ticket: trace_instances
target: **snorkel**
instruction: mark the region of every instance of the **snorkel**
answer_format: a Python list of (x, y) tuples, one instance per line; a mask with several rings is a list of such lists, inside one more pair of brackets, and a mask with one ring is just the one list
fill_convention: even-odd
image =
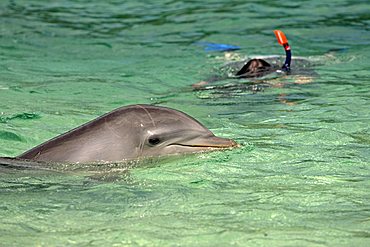
[(288, 43), (288, 41), (285, 35), (282, 31), (278, 30), (274, 30), (274, 32), (279, 44), (283, 46), (286, 54), (286, 58), (283, 67), (282, 65), (282, 70), (286, 72), (288, 72), (290, 71), (291, 55), (291, 48)]

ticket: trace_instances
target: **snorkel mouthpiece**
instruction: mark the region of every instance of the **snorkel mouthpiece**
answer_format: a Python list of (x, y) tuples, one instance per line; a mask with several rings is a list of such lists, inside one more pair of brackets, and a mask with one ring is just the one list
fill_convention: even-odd
[(283, 46), (286, 53), (286, 57), (283, 67), (282, 65), (282, 70), (286, 72), (288, 72), (290, 71), (291, 55), (291, 48), (288, 43), (288, 41), (284, 33), (280, 30), (274, 30), (275, 35), (279, 44)]

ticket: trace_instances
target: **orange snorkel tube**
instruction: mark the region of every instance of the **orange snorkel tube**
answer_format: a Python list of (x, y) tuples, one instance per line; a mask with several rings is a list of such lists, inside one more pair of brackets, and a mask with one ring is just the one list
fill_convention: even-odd
[(283, 46), (286, 53), (286, 57), (283, 67), (282, 65), (282, 70), (286, 72), (288, 72), (290, 71), (291, 55), (291, 48), (288, 43), (288, 41), (284, 33), (280, 30), (274, 30), (274, 32), (279, 44)]

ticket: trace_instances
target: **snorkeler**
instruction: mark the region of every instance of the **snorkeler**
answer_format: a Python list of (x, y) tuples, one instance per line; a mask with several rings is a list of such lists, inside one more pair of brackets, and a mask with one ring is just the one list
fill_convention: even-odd
[(291, 49), (288, 43), (288, 41), (285, 35), (282, 31), (278, 30), (274, 30), (274, 32), (279, 43), (279, 44), (283, 46), (286, 53), (286, 59), (280, 71), (274, 66), (268, 63), (266, 60), (257, 58), (249, 60), (235, 75), (238, 78), (246, 78), (261, 77), (267, 74), (274, 72), (283, 72), (287, 73), (290, 72), (291, 54)]
[(235, 73), (235, 67), (239, 65), (240, 67), (240, 62), (234, 63), (227, 65), (231, 71), (226, 77), (217, 75), (212, 77), (205, 81), (201, 81), (193, 85), (194, 88), (199, 88), (208, 84), (209, 83), (226, 79), (257, 78), (263, 77), (267, 75), (272, 73), (283, 74), (290, 74), (291, 68), (290, 68), (292, 57), (291, 48), (285, 35), (282, 31), (278, 30), (274, 30), (274, 32), (279, 44), (283, 46), (286, 54), (285, 61), (281, 67), (274, 61), (270, 63), (264, 59), (260, 58), (256, 58), (252, 59), (247, 62), (239, 69)]

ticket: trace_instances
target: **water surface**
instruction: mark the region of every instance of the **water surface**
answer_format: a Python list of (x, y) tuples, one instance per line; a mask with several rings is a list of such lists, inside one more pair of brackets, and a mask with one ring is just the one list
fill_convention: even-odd
[[(370, 242), (370, 109), (369, 66), (370, 62), (369, 1), (297, 1), (293, 3), (264, 1), (92, 1), (61, 1), (57, 2), (4, 0), (0, 5), (0, 156), (14, 156), (46, 140), (120, 106), (139, 103), (162, 105), (178, 109), (196, 118), (218, 135), (235, 139), (243, 146), (239, 149), (188, 156), (139, 165), (122, 174), (114, 182), (97, 179), (86, 171), (64, 172), (29, 170), (4, 170), (0, 176), (0, 242), (5, 246), (307, 246), (368, 246)], [(278, 55), (284, 53), (271, 32), (281, 28), (288, 36), (294, 55), (304, 57), (312, 61), (315, 74), (310, 83), (298, 84), (291, 76), (279, 78), (272, 87), (264, 87), (258, 93), (247, 90), (248, 81), (227, 89), (220, 87), (197, 91), (192, 90), (191, 85), (210, 76), (227, 61), (222, 52), (206, 52), (197, 42), (227, 43), (243, 47), (236, 54), (241, 57), (259, 55)], [(226, 80), (216, 84), (236, 83)]]

